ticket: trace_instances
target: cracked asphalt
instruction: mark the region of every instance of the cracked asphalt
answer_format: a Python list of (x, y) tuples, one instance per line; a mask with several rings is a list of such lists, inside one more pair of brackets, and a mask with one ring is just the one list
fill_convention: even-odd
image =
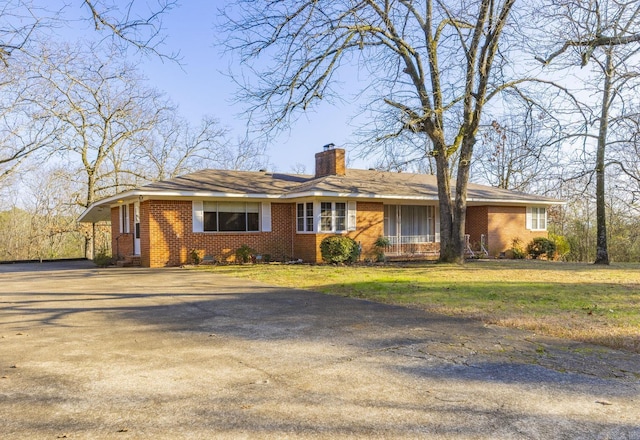
[(214, 273), (180, 269), (96, 268), (87, 262), (0, 265), (0, 438), (13, 439), (279, 438), (578, 439), (640, 439), (640, 355), (486, 325), (405, 308), (276, 287), (221, 276)]

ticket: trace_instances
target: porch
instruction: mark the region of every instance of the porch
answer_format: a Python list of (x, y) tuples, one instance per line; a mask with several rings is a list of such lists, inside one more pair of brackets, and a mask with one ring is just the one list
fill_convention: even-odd
[[(385, 236), (384, 239), (389, 243), (384, 249), (385, 256), (392, 259), (400, 259), (404, 258), (413, 259), (439, 257), (440, 247), (440, 237), (438, 233), (433, 235), (395, 236)], [(465, 256), (471, 258), (485, 258), (489, 255), (486, 249), (486, 236), (482, 234), (479, 249), (473, 250), (470, 241), (470, 234), (465, 234)]]
[(440, 249), (439, 234), (433, 235), (394, 236), (387, 236), (383, 237), (390, 243), (384, 249), (384, 253), (386, 257), (395, 259), (400, 258), (419, 258), (438, 257)]

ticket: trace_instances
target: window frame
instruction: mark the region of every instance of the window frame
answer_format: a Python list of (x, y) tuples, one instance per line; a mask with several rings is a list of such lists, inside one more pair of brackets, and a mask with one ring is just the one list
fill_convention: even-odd
[[(227, 234), (244, 233), (255, 233), (262, 232), (262, 227), (261, 220), (263, 208), (260, 202), (219, 201), (218, 201), (205, 201), (202, 205), (202, 232), (207, 233)], [(225, 214), (242, 214), (244, 218), (244, 229), (232, 230), (221, 230), (221, 223), (220, 216), (221, 212)], [(220, 211), (220, 204), (224, 204), (243, 205), (244, 211)], [(207, 220), (208, 214), (215, 214), (215, 229), (207, 229)], [(257, 215), (257, 229), (249, 229), (250, 224), (256, 224), (256, 220), (250, 220), (249, 215), (252, 214)], [(256, 209), (249, 209), (249, 205), (256, 205)], [(215, 210), (211, 210), (211, 205), (215, 205)]]
[[(526, 229), (533, 231), (548, 231), (548, 214), (546, 206), (528, 206), (526, 209)], [(542, 220), (544, 223), (543, 227), (539, 227)], [(533, 226), (535, 221), (535, 227)]]
[[(323, 234), (334, 233), (344, 233), (357, 230), (357, 201), (341, 200), (321, 200), (297, 202), (295, 205), (295, 222), (296, 232), (300, 234), (309, 233)], [(303, 225), (303, 230), (299, 227)]]
[(125, 234), (130, 234), (130, 219), (129, 204), (123, 204), (119, 206), (120, 233)]
[[(439, 227), (438, 218), (436, 213), (437, 207), (433, 205), (395, 204), (384, 204), (383, 219), (383, 234), (387, 237), (398, 237), (396, 238), (420, 236), (421, 237), (427, 237), (427, 242), (432, 243), (439, 242)], [(404, 234), (405, 229), (415, 229), (416, 227), (420, 229), (424, 228), (424, 234)], [(414, 222), (416, 216), (422, 221), (418, 224)], [(416, 215), (416, 210), (424, 211)]]
[(297, 202), (296, 205), (296, 232), (301, 233), (311, 233), (315, 232), (315, 207), (313, 202)]
[[(347, 201), (322, 201), (320, 204), (320, 221), (318, 227), (320, 233), (340, 233), (347, 232), (349, 229), (348, 221), (349, 217), (349, 206)], [(343, 228), (338, 229), (338, 223), (342, 224)], [(339, 209), (340, 209), (343, 215), (338, 215)], [(324, 226), (328, 222), (329, 226), (328, 228)], [(342, 205), (342, 207), (338, 209), (338, 205)]]

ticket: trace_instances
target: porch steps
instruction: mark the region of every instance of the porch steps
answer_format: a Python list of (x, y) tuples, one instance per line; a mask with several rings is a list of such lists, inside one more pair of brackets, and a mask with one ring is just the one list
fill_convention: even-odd
[(127, 255), (129, 256), (125, 256), (123, 260), (119, 260), (116, 262), (116, 266), (119, 267), (140, 267), (141, 265), (141, 257), (137, 255)]

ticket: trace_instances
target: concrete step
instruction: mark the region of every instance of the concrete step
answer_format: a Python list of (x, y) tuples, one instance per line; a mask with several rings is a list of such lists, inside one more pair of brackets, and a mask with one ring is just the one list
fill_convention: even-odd
[(119, 260), (116, 262), (116, 266), (119, 267), (140, 267), (141, 265), (141, 257), (137, 255), (128, 255), (130, 256), (125, 256), (123, 260)]

